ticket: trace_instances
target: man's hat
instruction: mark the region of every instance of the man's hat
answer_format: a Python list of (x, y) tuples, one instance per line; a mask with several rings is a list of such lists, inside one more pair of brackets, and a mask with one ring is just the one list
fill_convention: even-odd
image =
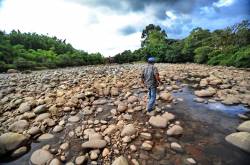
[(151, 63), (155, 62), (155, 58), (153, 57), (149, 57), (148, 60), (149, 63)]

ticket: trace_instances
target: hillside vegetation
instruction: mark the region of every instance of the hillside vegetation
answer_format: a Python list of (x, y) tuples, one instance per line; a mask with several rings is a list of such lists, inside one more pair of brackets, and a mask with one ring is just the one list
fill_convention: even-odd
[(114, 57), (116, 62), (121, 63), (131, 62), (136, 61), (146, 60), (148, 56), (155, 56), (158, 62), (178, 63), (189, 62), (193, 62), (202, 64), (217, 65), (231, 66), (240, 67), (250, 67), (250, 26), (249, 21), (245, 20), (240, 23), (234, 25), (221, 30), (216, 30), (212, 32), (206, 29), (198, 28), (193, 29), (189, 35), (185, 38), (181, 40), (169, 39), (165, 31), (158, 26), (151, 24), (149, 25), (143, 30), (141, 38), (142, 40), (141, 44), (141, 48), (132, 52), (128, 50), (118, 54)]

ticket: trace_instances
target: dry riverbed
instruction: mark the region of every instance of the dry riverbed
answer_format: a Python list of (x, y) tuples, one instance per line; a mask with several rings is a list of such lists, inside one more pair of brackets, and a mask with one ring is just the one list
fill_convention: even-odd
[(41, 164), (57, 165), (64, 164), (70, 165), (89, 164), (125, 165), (130, 164), (166, 165), (167, 164), (180, 165), (184, 164), (189, 165), (195, 164), (210, 165), (233, 165), (238, 164), (247, 165), (250, 157), (250, 117), (249, 113), (250, 99), (250, 71), (224, 67), (212, 67), (194, 64), (157, 64), (163, 83), (158, 89), (157, 104), (155, 110), (157, 112), (155, 116), (148, 116), (145, 112), (147, 91), (140, 83), (141, 68), (146, 64), (126, 64), (128, 65), (95, 66), (36, 71), (24, 73), (0, 74), (0, 164), (12, 165)]

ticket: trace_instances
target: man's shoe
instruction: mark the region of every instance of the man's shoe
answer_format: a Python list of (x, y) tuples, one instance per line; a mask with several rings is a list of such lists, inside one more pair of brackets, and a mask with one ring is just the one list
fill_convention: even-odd
[(155, 115), (155, 111), (153, 111), (145, 113), (150, 116), (154, 116)]

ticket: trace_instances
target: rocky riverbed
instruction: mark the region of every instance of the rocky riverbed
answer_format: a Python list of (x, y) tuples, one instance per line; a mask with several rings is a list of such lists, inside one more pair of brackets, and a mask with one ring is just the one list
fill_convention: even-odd
[(184, 164), (221, 165), (247, 164), (249, 159), (250, 145), (250, 122), (249, 118), (250, 94), (250, 71), (223, 67), (212, 67), (194, 64), (157, 64), (163, 84), (159, 86), (155, 116), (147, 116), (145, 111), (147, 96), (147, 91), (140, 82), (140, 71), (145, 64), (130, 64), (126, 65), (94, 66), (28, 72), (24, 73), (0, 74), (0, 164), (43, 164), (56, 165), (65, 164), (69, 165), (74, 164), (110, 164), (114, 165), (139, 164), (169, 164), (180, 165)]

